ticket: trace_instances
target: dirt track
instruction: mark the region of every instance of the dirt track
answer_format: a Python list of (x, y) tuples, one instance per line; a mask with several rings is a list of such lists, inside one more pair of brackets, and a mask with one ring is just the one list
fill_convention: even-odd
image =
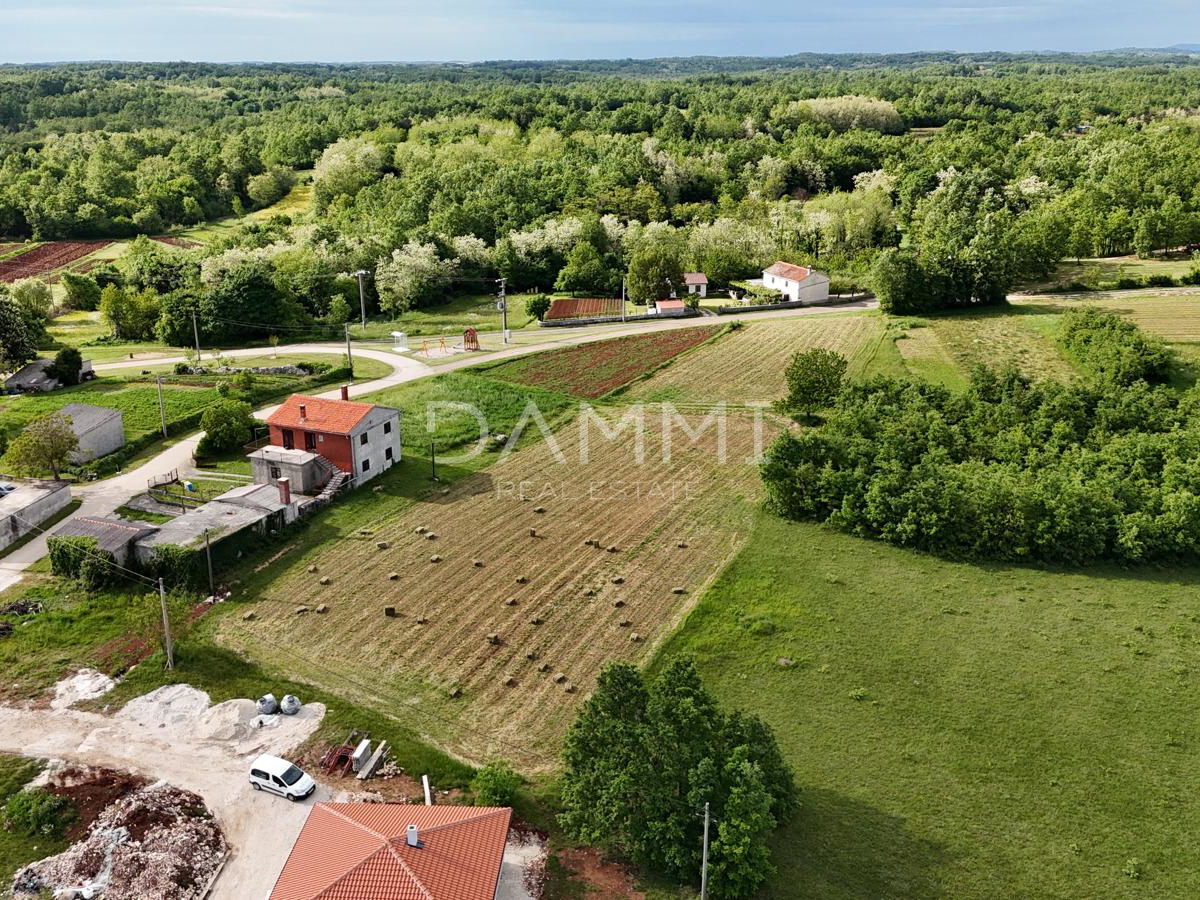
[(232, 900), (258, 900), (267, 896), (302, 827), (312, 802), (330, 799), (321, 785), (311, 799), (298, 803), (251, 790), (247, 778), (249, 762), (258, 752), (284, 753), (313, 733), (324, 710), (314, 703), (306, 717), (288, 721), (286, 727), (261, 731), (252, 742), (241, 743), (199, 739), (191, 728), (145, 725), (128, 718), (75, 711), (0, 707), (0, 751), (32, 757), (58, 759), (138, 773), (155, 780), (161, 779), (201, 795), (217, 818), (233, 850), (210, 896)]

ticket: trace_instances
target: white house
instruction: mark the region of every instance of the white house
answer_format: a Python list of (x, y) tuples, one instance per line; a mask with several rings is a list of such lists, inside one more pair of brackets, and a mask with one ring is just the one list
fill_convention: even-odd
[(684, 283), (687, 288), (688, 294), (697, 294), (702, 298), (706, 297), (708, 283), (708, 279), (704, 273), (694, 272), (683, 273)]
[(810, 268), (778, 261), (763, 271), (763, 284), (766, 288), (780, 291), (786, 301), (796, 301), (813, 304), (825, 302), (829, 299), (829, 277)]

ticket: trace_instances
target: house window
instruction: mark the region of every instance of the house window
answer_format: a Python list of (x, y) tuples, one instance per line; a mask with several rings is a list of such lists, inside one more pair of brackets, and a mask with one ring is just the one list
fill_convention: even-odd
[(294, 432), (290, 429), (282, 429), (282, 441), (284, 449), (294, 449)]
[(363, 432), (360, 437), (360, 445), (366, 445), (368, 442), (368, 432)]
[(391, 421), (385, 421), (383, 428), (383, 434), (390, 434), (392, 429), (391, 428)]
[(305, 448), (307, 451), (311, 451), (315, 450), (316, 444), (316, 435), (311, 432), (305, 432)]
[(393, 451), (391, 447), (385, 449), (385, 458), (389, 461), (393, 459)]
[(367, 459), (362, 461), (361, 471), (365, 472), (370, 469), (370, 461), (371, 460)]
[(270, 478), (275, 481), (281, 477), (281, 471), (279, 467), (272, 465), (270, 468)]

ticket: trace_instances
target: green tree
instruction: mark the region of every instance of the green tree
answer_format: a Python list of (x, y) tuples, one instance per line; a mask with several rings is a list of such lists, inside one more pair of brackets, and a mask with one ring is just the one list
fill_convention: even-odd
[(555, 285), (555, 290), (604, 296), (615, 293), (615, 288), (619, 288), (619, 275), (607, 265), (601, 254), (591, 242), (581, 240), (568, 254), (565, 266), (559, 273)]
[(0, 373), (14, 372), (36, 357), (36, 350), (34, 342), (28, 331), (22, 307), (0, 286)]
[(65, 296), (65, 305), (70, 309), (86, 311), (93, 311), (98, 308), (101, 290), (96, 280), (89, 275), (73, 273), (63, 273), (60, 283), (64, 286)]
[(794, 353), (784, 372), (789, 393), (783, 404), (790, 410), (810, 416), (816, 411), (832, 404), (840, 391), (847, 368), (847, 360), (836, 351), (818, 347)]
[(10, 443), (6, 455), (8, 462), (17, 472), (33, 475), (40, 475), (50, 472), (55, 479), (59, 479), (61, 470), (66, 466), (72, 453), (78, 449), (78, 439), (72, 430), (70, 417), (56, 413), (33, 420), (26, 425), (20, 434)]
[(634, 252), (630, 260), (627, 282), (628, 297), (635, 302), (649, 304), (683, 288), (683, 274), (682, 255), (675, 240), (652, 238), (645, 241)]
[(772, 798), (764, 783), (759, 767), (747, 759), (748, 748), (741, 746), (732, 753), (724, 773), (728, 792), (720, 813), (710, 851), (710, 885), (713, 898), (739, 898), (751, 896), (768, 876), (774, 872), (766, 839), (777, 823), (771, 813)]
[(249, 404), (239, 400), (220, 399), (206, 409), (200, 423), (204, 432), (196, 451), (203, 456), (236, 450), (241, 447), (250, 440), (255, 421)]
[(509, 763), (503, 760), (499, 760), (490, 763), (481, 768), (470, 782), (470, 788), (474, 796), (474, 805), (497, 807), (511, 806), (521, 783), (521, 777), (514, 771)]
[(68, 346), (63, 348), (58, 351), (51, 365), (46, 373), (66, 386), (78, 385), (83, 361), (81, 352), (77, 348)]
[(551, 305), (553, 299), (549, 296), (544, 294), (537, 294), (529, 297), (525, 302), (525, 308), (527, 315), (534, 317), (539, 321), (543, 320)]
[(239, 264), (224, 275), (217, 284), (201, 295), (198, 306), (203, 334), (210, 340), (221, 341), (244, 335), (251, 335), (261, 339), (268, 328), (298, 323), (302, 316), (302, 311), (284, 297), (277, 288), (269, 265), (261, 261), (251, 260)]

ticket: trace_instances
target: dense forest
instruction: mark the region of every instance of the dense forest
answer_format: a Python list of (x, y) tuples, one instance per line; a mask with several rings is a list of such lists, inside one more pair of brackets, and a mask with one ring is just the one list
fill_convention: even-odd
[(208, 309), (207, 328), (216, 333), (227, 300), (267, 322), (345, 321), (357, 296), (346, 272), (375, 271), (370, 300), (388, 314), (434, 303), (503, 275), (513, 291), (556, 290), (612, 295), (627, 274), (633, 300), (649, 300), (684, 270), (702, 269), (718, 287), (747, 276), (777, 257), (827, 270), (838, 288), (869, 285), (892, 310), (996, 301), (1018, 280), (1047, 273), (1060, 258), (1173, 250), (1200, 243), (1200, 68), (1187, 58), (1164, 55), (801, 56), (778, 59), (402, 66), (99, 64), (0, 68), (0, 236), (40, 239), (147, 236), (272, 205), (301, 177), (313, 179), (312, 211), (249, 226), (191, 253), (143, 250), (140, 260), (99, 275), (100, 283), (157, 296), (159, 337), (183, 342), (180, 310)]

